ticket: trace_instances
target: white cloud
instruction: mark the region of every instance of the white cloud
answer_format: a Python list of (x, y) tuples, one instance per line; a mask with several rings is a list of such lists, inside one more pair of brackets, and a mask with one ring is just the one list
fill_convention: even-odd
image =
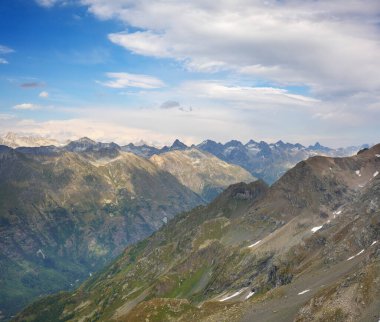
[(19, 110), (36, 110), (40, 108), (39, 106), (31, 103), (24, 103), (16, 105), (12, 108)]
[(290, 0), (285, 2), (272, 0), (264, 1), (249, 1), (243, 0), (214, 2), (210, 0), (178, 1), (156, 1), (142, 0), (132, 2), (128, 0), (109, 1), (105, 0), (82, 0), (92, 13), (102, 19), (118, 19), (127, 24), (142, 29), (136, 32), (113, 33), (108, 36), (111, 41), (137, 54), (159, 57), (168, 57), (181, 61), (189, 68), (207, 72), (224, 69), (245, 73), (253, 78), (266, 79), (282, 84), (303, 84), (309, 86), (320, 95), (350, 91), (370, 91), (380, 89), (380, 80), (378, 76), (380, 68), (380, 50), (378, 20), (380, 9), (380, 2), (376, 0), (368, 0), (364, 3), (358, 0), (339, 1), (333, 2), (325, 0), (319, 1)]
[(127, 73), (118, 73), (107, 73), (106, 76), (114, 80), (103, 82), (98, 82), (107, 87), (120, 89), (123, 88), (133, 87), (135, 88), (152, 89), (164, 87), (165, 85), (160, 79), (147, 75), (135, 74)]
[(0, 45), (0, 54), (6, 54), (13, 53), (14, 51), (13, 49), (3, 45)]
[(109, 35), (109, 39), (113, 42), (122, 46), (138, 54), (149, 56), (162, 57), (171, 57), (169, 45), (165, 40), (162, 35), (156, 34), (149, 31), (145, 32), (125, 33), (115, 33)]
[(35, 0), (38, 5), (45, 7), (51, 7), (55, 5), (58, 1), (59, 0)]
[[(13, 53), (14, 51), (13, 49), (3, 45), (0, 45), (0, 53), (1, 55), (6, 54)], [(0, 64), (8, 64), (9, 62), (5, 59), (1, 57), (0, 58)]]
[(301, 95), (291, 94), (288, 90), (279, 88), (267, 87), (260, 87), (238, 86), (227, 85), (220, 82), (212, 81), (191, 81), (182, 85), (181, 90), (184, 92), (191, 93), (195, 96), (206, 98), (219, 100), (223, 102), (242, 102), (245, 104), (253, 104), (260, 108), (264, 107), (267, 108), (269, 103), (273, 107), (279, 108), (283, 105), (300, 105), (305, 106), (320, 102), (319, 100), (311, 97)]
[(15, 117), (13, 116), (15, 115), (10, 114), (0, 114), (0, 120), (9, 120)]
[(42, 98), (48, 98), (49, 97), (49, 93), (47, 91), (43, 91), (39, 93), (39, 97)]

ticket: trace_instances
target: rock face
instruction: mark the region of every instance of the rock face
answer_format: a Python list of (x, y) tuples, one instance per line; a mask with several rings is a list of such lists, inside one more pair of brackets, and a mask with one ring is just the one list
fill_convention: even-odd
[(0, 310), (5, 317), (14, 313), (37, 296), (75, 287), (91, 273), (99, 269), (116, 256), (129, 244), (148, 236), (177, 214), (205, 202), (202, 198), (183, 185), (171, 174), (162, 170), (149, 161), (133, 154), (119, 151), (119, 146), (112, 144), (100, 144), (86, 139), (71, 143), (64, 148), (48, 147), (11, 149), (0, 145)]
[(249, 172), (238, 166), (229, 164), (208, 153), (193, 148), (181, 151), (177, 150), (153, 156), (149, 159), (160, 168), (174, 175), (181, 183), (208, 201), (212, 200), (228, 186), (238, 182), (244, 182), (248, 183), (256, 180)]
[(16, 317), (14, 321), (57, 321), (61, 320), (134, 321), (156, 320), (161, 321), (373, 321), (379, 320), (380, 290), (380, 266), (379, 262), (380, 226), (380, 144), (350, 158), (313, 157), (298, 164), (284, 175), (270, 188), (262, 181), (232, 185), (207, 206), (201, 206), (177, 216), (147, 239), (126, 249), (120, 257), (104, 270), (91, 277), (74, 292), (62, 293), (37, 301)]

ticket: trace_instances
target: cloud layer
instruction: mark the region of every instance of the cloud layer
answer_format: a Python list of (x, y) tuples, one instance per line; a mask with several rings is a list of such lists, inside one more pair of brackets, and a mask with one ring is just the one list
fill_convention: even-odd
[(379, 21), (380, 2), (376, 0), (358, 1), (311, 1), (307, 0), (279, 1), (250, 1), (242, 0), (217, 2), (208, 0), (184, 2), (180, 1), (130, 1), (82, 0), (91, 12), (101, 19), (116, 19), (141, 30), (129, 32), (128, 30), (108, 35), (111, 41), (137, 54), (155, 57), (169, 57), (182, 62), (190, 69), (207, 72), (227, 69), (259, 79), (266, 79), (283, 85), (296, 84), (306, 85), (321, 95), (327, 95), (349, 91), (371, 91), (380, 89), (380, 80), (378, 76), (380, 65)]
[[(166, 141), (178, 137), (195, 142), (208, 138), (223, 140), (234, 138), (245, 140), (252, 138), (276, 141), (280, 139), (307, 144), (318, 140), (325, 144), (336, 145), (371, 143), (370, 138), (377, 140), (380, 134), (377, 120), (380, 116), (380, 2), (376, 0), (265, 0), (223, 0), (219, 1), (203, 0), (182, 1), (178, 0), (73, 0), (68, 2), (87, 7), (89, 12), (100, 20), (115, 20), (119, 22), (113, 31), (99, 36), (109, 40), (111, 57), (113, 49), (124, 48), (129, 54), (124, 56), (137, 64), (132, 66), (119, 65), (97, 82), (102, 93), (110, 101), (103, 100), (104, 106), (93, 107), (91, 102), (76, 115), (70, 114), (67, 121), (33, 122), (34, 130), (77, 124), (86, 120), (88, 125), (81, 124), (82, 128), (97, 133), (99, 140), (105, 132), (123, 136), (128, 134), (121, 128), (135, 129), (127, 135), (141, 135), (138, 139)], [(66, 4), (69, 0), (36, 0), (41, 6), (50, 7), (56, 4)], [(108, 71), (99, 66), (99, 76)], [(20, 121), (17, 126), (27, 126)]]
[(119, 89), (131, 87), (138, 88), (149, 89), (160, 88), (166, 85), (159, 79), (151, 76), (146, 75), (126, 73), (122, 72), (116, 72), (112, 73), (107, 73), (107, 77), (113, 79), (108, 81), (102, 82), (98, 82), (107, 87)]
[(18, 104), (13, 107), (14, 109), (19, 110), (36, 110), (40, 108), (39, 106), (31, 103), (21, 103), (23, 104)]

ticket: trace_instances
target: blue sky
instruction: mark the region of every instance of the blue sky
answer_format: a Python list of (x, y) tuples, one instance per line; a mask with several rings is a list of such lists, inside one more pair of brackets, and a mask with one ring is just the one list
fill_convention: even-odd
[(196, 143), (208, 138), (224, 142), (231, 139), (276, 141), (281, 140), (310, 144), (316, 141), (332, 146), (371, 143), (379, 141), (380, 97), (380, 3), (374, 0), (360, 1), (267, 1), (225, 0), (218, 2), (206, 0), (181, 1), (81, 0), (4, 0), (0, 4), (0, 133), (11, 131), (67, 139), (87, 136), (100, 140), (124, 143), (142, 140), (157, 144), (166, 144), (178, 137), (187, 143)]

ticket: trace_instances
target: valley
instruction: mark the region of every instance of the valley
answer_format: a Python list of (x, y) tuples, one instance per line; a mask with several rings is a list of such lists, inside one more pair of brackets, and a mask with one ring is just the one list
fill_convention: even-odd
[[(45, 147), (21, 147), (14, 149), (0, 145), (0, 267), (1, 273), (0, 286), (0, 307), (3, 317), (11, 315), (37, 297), (62, 290), (74, 289), (84, 280), (115, 258), (128, 245), (145, 238), (165, 224), (177, 214), (190, 209), (207, 201), (201, 194), (182, 183), (173, 175), (146, 159), (131, 153), (123, 152), (116, 144), (100, 143), (84, 138), (62, 147), (49, 146)], [(212, 170), (212, 174), (223, 180), (215, 181), (211, 176), (211, 172), (202, 174), (197, 182), (211, 191), (218, 191), (232, 183), (242, 180), (253, 180), (249, 173), (235, 166), (230, 167), (243, 175), (235, 178), (229, 168), (220, 167)]]

